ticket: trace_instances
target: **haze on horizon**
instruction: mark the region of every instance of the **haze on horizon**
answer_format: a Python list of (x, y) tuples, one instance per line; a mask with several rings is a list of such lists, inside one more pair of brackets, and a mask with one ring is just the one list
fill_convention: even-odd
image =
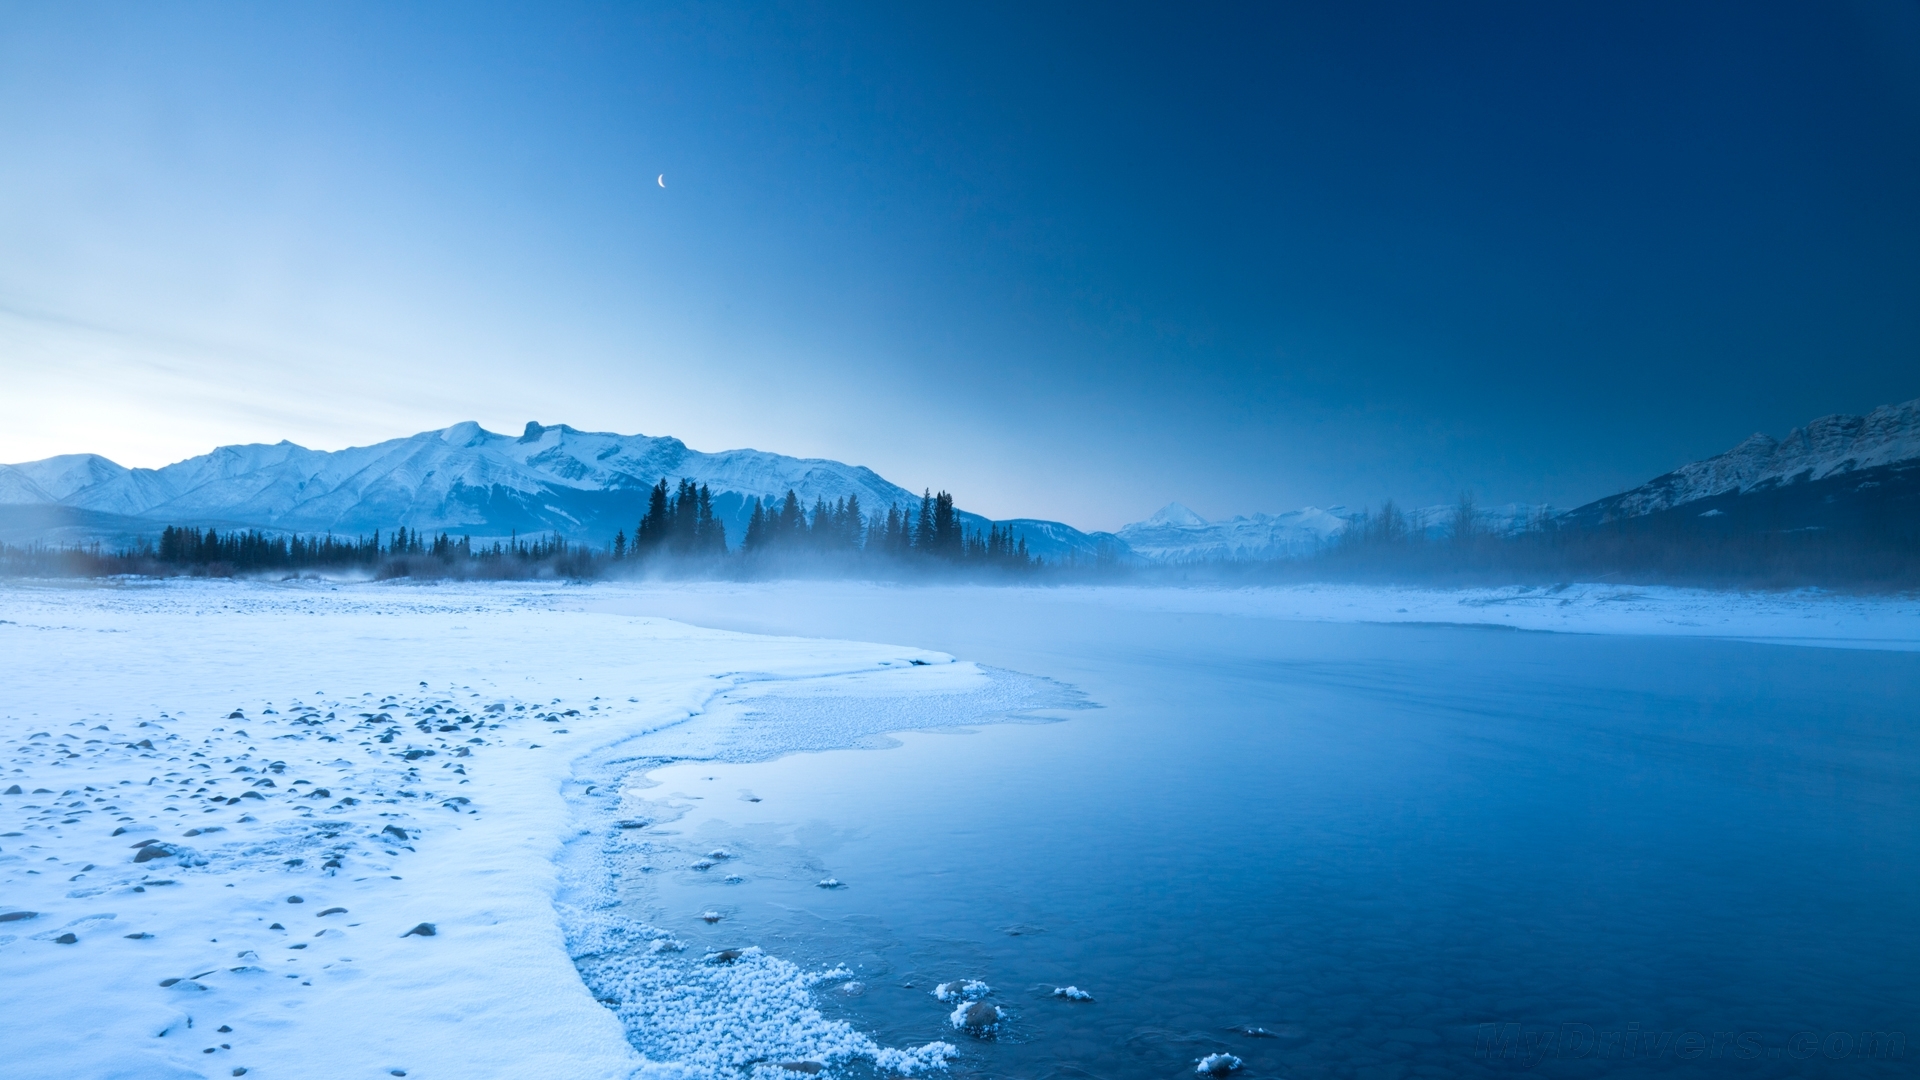
[(154, 467), (227, 443), (286, 439), (329, 450), (474, 420), (497, 432), (540, 423), (677, 437), (708, 452), (742, 446), (866, 465), (907, 488), (945, 487), (973, 511), (1110, 529), (1175, 499), (1210, 517), (1332, 503), (1591, 500), (1761, 432), (1920, 396), (1920, 7), (1859, 4), (1356, 5), (1218, 10), (1109, 5), (1092, 17), (998, 3), (910, 13), (888, 5), (461, 6), (17, 4), (0, 20), (0, 462), (92, 451)]

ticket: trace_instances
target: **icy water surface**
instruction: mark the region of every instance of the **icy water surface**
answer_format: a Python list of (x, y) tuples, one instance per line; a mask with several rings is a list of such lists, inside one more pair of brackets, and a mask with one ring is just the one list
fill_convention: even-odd
[[(1334, 625), (1115, 610), (1039, 591), (788, 588), (670, 590), (623, 605), (708, 626), (912, 644), (1073, 684), (1103, 707), (1046, 723), (903, 735), (898, 747), (805, 754), (753, 765), (679, 765), (655, 771), (651, 797), (678, 813), (626, 897), (660, 925), (707, 949), (754, 945), (809, 966), (848, 965), (855, 979), (821, 989), (822, 1007), (902, 1047), (945, 1037), (960, 1045), (956, 1076), (1189, 1077), (1205, 1054), (1233, 1054), (1247, 1077), (1552, 1075), (1907, 1076), (1920, 1056), (1920, 796), (1920, 655), (1691, 640), (1546, 634), (1439, 626)], [(934, 987), (963, 978), (984, 981), (1006, 1018), (992, 1040), (956, 1033)], [(1093, 1001), (1053, 996), (1072, 985)]]

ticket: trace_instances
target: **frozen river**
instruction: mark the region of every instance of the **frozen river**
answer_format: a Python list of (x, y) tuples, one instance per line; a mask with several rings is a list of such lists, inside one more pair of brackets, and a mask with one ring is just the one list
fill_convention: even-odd
[[(0, 584), (0, 988), (8, 1077), (299, 1080), (564, 1076), (574, 1080), (776, 1080), (821, 1069), (831, 1076), (1190, 1078), (1203, 1060), (1247, 1078), (1545, 1075), (1909, 1076), (1920, 993), (1919, 602), (1824, 596), (1730, 596), (1610, 587), (1444, 592), (1317, 587), (1265, 590), (899, 588), (859, 584), (697, 585), (129, 581)], [(985, 1039), (953, 1026), (954, 1015), (998, 1020)]]
[[(647, 917), (712, 950), (754, 944), (808, 965), (848, 964), (854, 985), (822, 993), (830, 1010), (898, 1046), (952, 1038), (960, 1076), (1179, 1076), (1207, 1053), (1233, 1054), (1249, 1076), (1476, 1076), (1533, 1064), (1543, 1076), (1663, 1070), (1718, 1076), (1911, 1075), (1920, 1007), (1920, 655), (1678, 637), (1517, 632), (1487, 627), (1326, 623), (1173, 610), (1074, 592), (791, 586), (658, 588), (604, 605), (718, 628), (914, 645), (1071, 684), (1100, 708), (1046, 712), (1062, 722), (904, 735), (895, 748), (834, 751), (745, 764), (684, 763), (655, 771), (650, 797), (676, 820), (625, 894)], [(1007, 1017), (991, 1042), (956, 1035), (934, 987), (973, 978)], [(714, 868), (690, 869), (709, 850), (728, 856)], [(1053, 995), (1071, 985), (1094, 997), (1081, 1003)]]

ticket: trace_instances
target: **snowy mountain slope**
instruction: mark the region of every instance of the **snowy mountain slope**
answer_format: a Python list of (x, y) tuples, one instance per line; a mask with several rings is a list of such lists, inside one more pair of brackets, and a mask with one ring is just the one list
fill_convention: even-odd
[[(8, 467), (26, 478), (44, 497), (44, 501), (57, 502), (81, 490), (117, 479), (131, 471), (95, 453), (58, 456)], [(0, 489), (0, 503), (28, 502), (32, 500), (12, 497), (5, 489)]]
[(1350, 515), (1344, 507), (1306, 508), (1277, 515), (1261, 514), (1245, 515), (1218, 522), (1209, 522), (1177, 502), (1168, 504), (1147, 520), (1122, 527), (1116, 534), (1134, 552), (1149, 562), (1170, 563), (1227, 560), (1262, 560), (1304, 557), (1320, 549), (1344, 528)]
[[(1324, 509), (1309, 507), (1284, 513), (1244, 515), (1212, 523), (1175, 501), (1146, 520), (1122, 527), (1117, 534), (1140, 559), (1154, 564), (1223, 561), (1262, 561), (1308, 557), (1326, 548), (1359, 514), (1341, 505)], [(1540, 517), (1552, 513), (1549, 507), (1515, 503), (1475, 509), (1475, 528), (1484, 533), (1512, 536)], [(1451, 505), (1436, 505), (1405, 511), (1410, 529), (1433, 540), (1452, 536), (1458, 509)]]
[(0, 466), (0, 505), (51, 503), (56, 501), (25, 472), (12, 466)]
[(1585, 525), (1652, 514), (1723, 495), (1743, 495), (1775, 488), (1841, 478), (1920, 460), (1920, 398), (1899, 404), (1883, 406), (1864, 416), (1832, 415), (1817, 419), (1779, 440), (1758, 432), (1721, 455), (1682, 466), (1639, 487), (1578, 507), (1566, 516), (1571, 523)]
[[(56, 505), (78, 511), (163, 524), (247, 526), (283, 531), (364, 534), (397, 527), (486, 538), (550, 532), (602, 546), (619, 530), (633, 530), (653, 483), (684, 478), (709, 485), (732, 544), (740, 542), (754, 499), (782, 497), (791, 488), (806, 505), (856, 496), (867, 513), (917, 506), (920, 497), (866, 468), (746, 449), (703, 454), (674, 438), (591, 432), (530, 422), (519, 437), (490, 432), (473, 422), (337, 452), (311, 450), (289, 442), (229, 446), (158, 469), (127, 469), (97, 455), (71, 455), (0, 468), (0, 506)], [(1050, 558), (1096, 550), (1103, 541), (1054, 522), (1023, 521), (1017, 526), (1031, 548)], [(969, 526), (984, 530), (988, 519), (966, 514)]]
[[(1476, 506), (1474, 513), (1474, 529), (1481, 535), (1511, 536), (1525, 531), (1539, 522), (1553, 518), (1558, 511), (1546, 504), (1508, 503), (1494, 506)], [(1451, 538), (1458, 518), (1458, 506), (1454, 504), (1440, 504), (1406, 511), (1411, 528), (1432, 540)]]
[[(1025, 540), (1029, 553), (1051, 562), (1069, 559), (1079, 562), (1117, 561), (1122, 562), (1136, 561), (1134, 554), (1124, 541), (1111, 532), (1086, 533), (1056, 521), (1022, 518), (993, 522), (1003, 529), (1012, 528), (1016, 536)], [(975, 520), (973, 515), (961, 515), (971, 529), (985, 530), (989, 523), (984, 517)]]

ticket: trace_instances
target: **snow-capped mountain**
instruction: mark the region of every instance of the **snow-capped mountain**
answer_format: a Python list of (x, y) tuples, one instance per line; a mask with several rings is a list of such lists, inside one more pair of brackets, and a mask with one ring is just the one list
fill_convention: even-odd
[[(1758, 432), (1721, 455), (1685, 465), (1633, 489), (1579, 507), (1565, 515), (1569, 524), (1590, 525), (1656, 514), (1692, 505), (1771, 493), (1764, 501), (1775, 508), (1802, 501), (1799, 495), (1830, 502), (1846, 494), (1865, 495), (1887, 482), (1903, 486), (1912, 482), (1908, 474), (1920, 465), (1920, 398), (1899, 404), (1882, 406), (1864, 416), (1832, 415), (1820, 418), (1778, 440)], [(1727, 513), (1725, 507), (1707, 506), (1700, 514)]]
[[(1225, 561), (1263, 561), (1309, 557), (1327, 548), (1360, 514), (1342, 505), (1325, 508), (1308, 507), (1279, 514), (1256, 513), (1211, 522), (1175, 501), (1145, 520), (1122, 527), (1117, 534), (1139, 558), (1152, 563), (1179, 563)], [(1516, 503), (1474, 509), (1475, 529), (1483, 534), (1512, 535), (1552, 512), (1550, 507)], [(1437, 505), (1404, 511), (1409, 528), (1434, 540), (1451, 536), (1458, 518), (1457, 506)]]
[[(1548, 504), (1508, 503), (1491, 506), (1475, 506), (1473, 513), (1473, 527), (1477, 535), (1512, 536), (1555, 518), (1558, 511)], [(1447, 539), (1453, 535), (1459, 519), (1458, 504), (1439, 504), (1406, 511), (1409, 527), (1431, 540)]]
[(1116, 534), (1139, 557), (1155, 564), (1231, 560), (1264, 560), (1305, 557), (1321, 549), (1346, 526), (1349, 515), (1344, 507), (1308, 508), (1275, 515), (1261, 514), (1238, 516), (1224, 521), (1210, 522), (1179, 503), (1173, 501), (1146, 520), (1123, 526)]
[[(158, 469), (128, 469), (97, 455), (69, 455), (0, 468), (0, 505), (46, 505), (138, 523), (244, 526), (291, 532), (357, 535), (396, 527), (486, 537), (553, 532), (600, 546), (639, 519), (652, 484), (686, 478), (712, 488), (716, 515), (737, 544), (755, 499), (779, 497), (792, 488), (805, 503), (856, 496), (867, 513), (918, 505), (919, 497), (866, 468), (746, 449), (703, 454), (670, 437), (583, 432), (564, 425), (528, 424), (521, 436), (501, 435), (467, 421), (441, 430), (333, 452), (311, 450), (289, 442), (229, 446)], [(1056, 522), (1026, 522), (1029, 548), (1053, 557), (1075, 549), (1094, 552), (1100, 541)], [(984, 530), (987, 519), (965, 515), (969, 523)]]

